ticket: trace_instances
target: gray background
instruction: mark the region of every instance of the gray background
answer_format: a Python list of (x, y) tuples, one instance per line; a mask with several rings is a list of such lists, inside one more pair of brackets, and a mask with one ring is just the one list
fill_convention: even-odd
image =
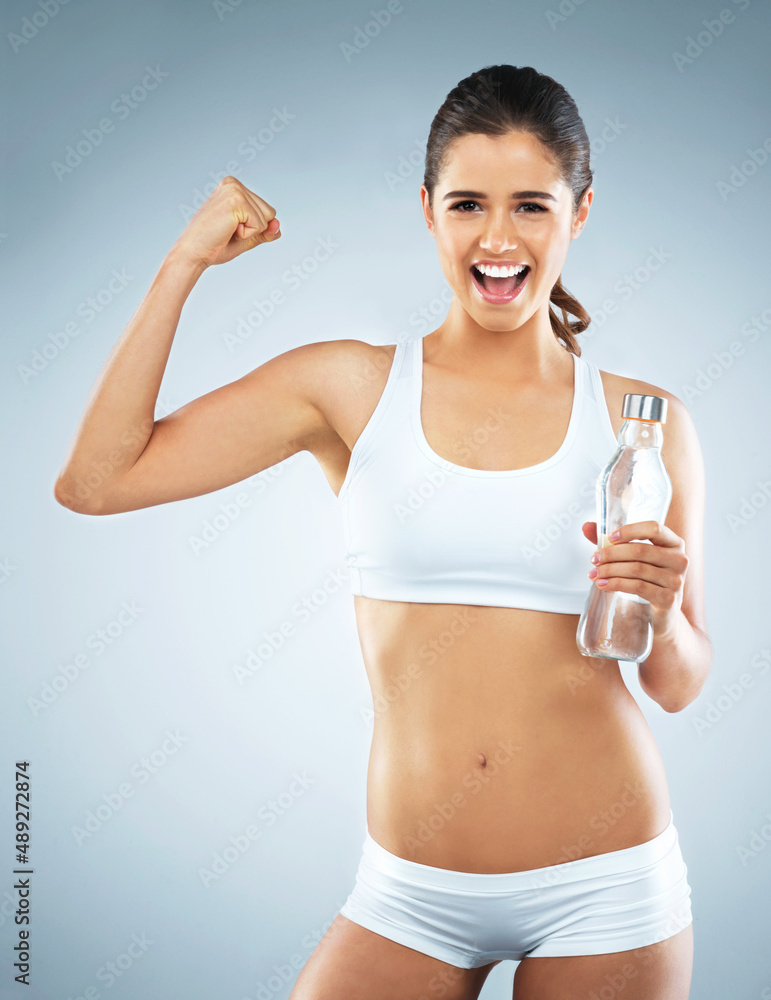
[[(623, 672), (661, 747), (693, 898), (695, 938), (694, 998), (771, 997), (767, 936), (771, 827), (767, 725), (771, 694), (763, 564), (771, 527), (767, 400), (771, 331), (767, 252), (771, 182), (768, 54), (771, 11), (758, 1), (724, 4), (731, 17), (716, 37), (720, 2), (468, 3), (408, 0), (365, 48), (344, 54), (381, 3), (46, 2), (3, 5), (4, 167), (0, 248), (4, 289), (1, 387), (4, 415), (0, 609), (3, 621), (0, 895), (0, 998), (144, 997), (237, 1000), (288, 996), (294, 955), (303, 962), (351, 889), (363, 839), (371, 702), (356, 634), (337, 502), (314, 458), (305, 452), (237, 486), (191, 500), (103, 518), (75, 515), (54, 501), (53, 483), (95, 377), (207, 184), (231, 172), (276, 207), (284, 237), (205, 274), (186, 303), (159, 398), (158, 417), (301, 343), (351, 337), (382, 344), (431, 332), (445, 316), (444, 281), (420, 212), (421, 152), (433, 114), (459, 78), (490, 63), (530, 64), (560, 81), (576, 99), (593, 143), (595, 200), (585, 233), (570, 249), (563, 281), (595, 318), (580, 344), (600, 368), (652, 381), (686, 401), (700, 435), (707, 472), (707, 616), (715, 648), (714, 670), (701, 696), (681, 714), (667, 715), (639, 689), (633, 668)], [(32, 762), (32, 987), (12, 983), (12, 769), (19, 757)], [(280, 287), (286, 300), (234, 350), (224, 340), (254, 306)], [(199, 875), (252, 823), (261, 836), (206, 887)], [(232, 668), (284, 625), (291, 636), (241, 685)], [(242, 494), (243, 508), (211, 544), (195, 552), (191, 539)], [(281, 276), (307, 259), (322, 238), (338, 247), (292, 291)], [(56, 163), (106, 116), (114, 127), (59, 176)], [(493, 971), (482, 993), (486, 1000), (510, 996), (513, 962)], [(645, 270), (651, 247), (670, 255), (658, 271)], [(165, 73), (153, 90), (142, 90), (148, 66)], [(97, 809), (104, 819), (79, 840), (76, 832)], [(264, 148), (247, 153), (242, 143), (258, 132)], [(111, 984), (103, 972), (111, 960), (124, 966)], [(137, 87), (135, 108), (113, 104)], [(100, 306), (90, 319), (81, 305), (92, 297)], [(146, 945), (122, 960), (134, 935)], [(285, 127), (269, 130), (277, 109)], [(291, 783), (307, 771), (308, 788)]]

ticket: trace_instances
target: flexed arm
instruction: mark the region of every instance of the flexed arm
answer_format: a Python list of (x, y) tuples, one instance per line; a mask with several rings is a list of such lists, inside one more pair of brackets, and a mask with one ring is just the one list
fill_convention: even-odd
[(199, 277), (211, 265), (224, 263), (262, 243), (270, 243), (281, 236), (274, 208), (231, 176), (224, 178), (189, 223), (164, 260), (145, 297), (112, 350), (94, 384), (53, 490), (58, 502), (73, 511), (90, 514), (114, 513), (195, 496), (225, 487), (257, 473), (304, 449), (312, 436), (326, 426), (324, 416), (311, 398), (320, 345), (301, 346), (275, 357), (242, 378), (198, 398), (159, 420), (153, 419), (157, 398), (184, 303)]

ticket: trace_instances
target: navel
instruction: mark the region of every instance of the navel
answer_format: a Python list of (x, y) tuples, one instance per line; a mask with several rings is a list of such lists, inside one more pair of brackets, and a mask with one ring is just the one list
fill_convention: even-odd
[(480, 765), (482, 768), (486, 767), (487, 760), (486, 759), (485, 754), (480, 752), (478, 756)]

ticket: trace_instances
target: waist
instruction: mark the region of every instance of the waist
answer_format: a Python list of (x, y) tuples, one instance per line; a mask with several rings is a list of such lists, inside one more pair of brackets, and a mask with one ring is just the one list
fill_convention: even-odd
[(425, 878), (434, 886), (464, 892), (485, 893), (518, 892), (615, 874), (627, 875), (629, 871), (653, 866), (678, 849), (679, 839), (671, 806), (666, 826), (658, 833), (618, 850), (606, 850), (592, 854), (582, 854), (580, 849), (567, 848), (552, 864), (529, 869), (522, 868), (477, 872), (417, 862), (393, 853), (381, 845), (367, 827), (363, 849), (364, 857), (389, 876), (412, 883), (417, 879)]
[(532, 713), (528, 725), (496, 723), (477, 739), (451, 739), (444, 735), (411, 740), (395, 726), (377, 723), (367, 772), (367, 824), (372, 836), (390, 852), (410, 860), (458, 871), (498, 872), (534, 869), (560, 863), (566, 857), (584, 857), (621, 849), (648, 840), (661, 830), (670, 807), (664, 765), (646, 722), (638, 708), (638, 716), (625, 710), (593, 727), (561, 729), (550, 726), (538, 712)]
[(377, 717), (395, 708), (397, 714), (437, 710), (469, 720), (490, 718), (490, 712), (505, 706), (510, 713), (525, 701), (558, 711), (568, 711), (624, 688), (617, 661), (583, 656), (576, 645), (577, 614), (495, 606), (393, 601), (355, 595), (354, 602), (358, 632)]
[(357, 622), (373, 697), (374, 727), (367, 786), (367, 819), (373, 837), (396, 855), (458, 870), (519, 870), (553, 863), (563, 842), (580, 841), (590, 853), (619, 849), (659, 833), (669, 807), (663, 764), (651, 732), (615, 661), (582, 657), (575, 644), (576, 616), (504, 608), (399, 603), (356, 597)]

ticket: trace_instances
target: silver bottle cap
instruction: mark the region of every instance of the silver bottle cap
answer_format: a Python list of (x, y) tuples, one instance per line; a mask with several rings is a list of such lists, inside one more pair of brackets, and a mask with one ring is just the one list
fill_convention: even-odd
[(622, 417), (666, 423), (667, 402), (666, 398), (650, 395), (628, 393), (624, 395), (622, 410)]

